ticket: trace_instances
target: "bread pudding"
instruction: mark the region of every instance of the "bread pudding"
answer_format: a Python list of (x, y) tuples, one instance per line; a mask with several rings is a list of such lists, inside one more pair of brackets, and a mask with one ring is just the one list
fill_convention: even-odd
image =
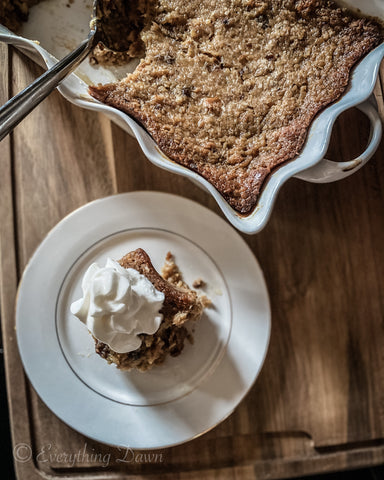
[(134, 72), (118, 83), (90, 87), (89, 91), (96, 99), (124, 111), (143, 125), (165, 155), (176, 162), (198, 173), (210, 182), (236, 211), (248, 215), (255, 207), (266, 179), (274, 169), (297, 156), (303, 147), (311, 123), (317, 113), (340, 97), (347, 87), (351, 68), (366, 54), (383, 40), (381, 27), (372, 20), (360, 17), (326, 0), (189, 0), (153, 0), (151, 19), (146, 22), (140, 35), (146, 54)]
[(204, 295), (200, 296), (185, 283), (172, 255), (168, 253), (161, 275), (155, 270), (147, 253), (142, 249), (137, 249), (124, 256), (118, 263), (108, 259), (106, 267), (101, 268), (96, 264), (92, 264), (85, 274), (82, 282), (83, 298), (71, 304), (71, 310), (88, 328), (94, 339), (96, 353), (122, 370), (136, 369), (144, 371), (163, 363), (168, 356), (178, 356), (182, 351), (186, 340), (193, 342), (191, 328), (202, 315), (204, 309), (210, 302)]
[[(253, 211), (268, 176), (278, 167), (299, 155), (304, 145), (310, 125), (317, 113), (340, 97), (347, 87), (351, 69), (366, 54), (383, 40), (383, 27), (373, 20), (360, 17), (329, 0), (193, 0), (99, 0), (99, 9), (101, 40), (91, 55), (91, 63), (115, 64), (125, 62), (134, 57), (144, 55), (136, 70), (120, 82), (106, 85), (90, 86), (89, 91), (96, 99), (124, 111), (143, 125), (165, 155), (174, 161), (198, 173), (211, 183), (237, 212), (246, 215)], [(28, 7), (39, 0), (0, 0), (0, 20), (10, 27), (16, 27), (26, 18)]]

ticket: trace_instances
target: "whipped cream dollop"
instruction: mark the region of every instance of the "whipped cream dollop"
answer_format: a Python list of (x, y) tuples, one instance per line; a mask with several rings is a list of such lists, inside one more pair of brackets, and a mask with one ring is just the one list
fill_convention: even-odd
[(143, 341), (137, 336), (142, 333), (153, 334), (158, 330), (163, 317), (159, 312), (162, 307), (164, 299), (164, 294), (156, 289), (152, 283), (143, 275), (131, 268), (126, 269), (109, 257), (104, 268), (95, 263), (91, 264), (83, 278), (82, 283), (83, 297), (71, 304), (70, 311), (85, 324), (92, 335), (102, 342), (108, 344), (111, 349), (118, 353), (126, 353), (138, 349)]

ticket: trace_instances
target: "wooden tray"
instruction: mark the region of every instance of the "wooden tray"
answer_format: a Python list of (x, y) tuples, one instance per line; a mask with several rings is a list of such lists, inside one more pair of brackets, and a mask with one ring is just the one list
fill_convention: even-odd
[[(169, 478), (272, 479), (376, 464), (384, 462), (384, 235), (384, 145), (364, 168), (346, 180), (326, 185), (315, 185), (292, 179), (282, 188), (269, 225), (259, 235), (245, 238), (259, 260), (266, 277), (272, 304), (272, 334), (269, 352), (260, 377), (244, 401), (226, 421), (200, 438), (178, 447), (151, 452), (123, 451), (91, 441), (66, 426), (51, 413), (34, 392), (24, 374), (18, 354), (14, 325), (14, 308), (18, 281), (30, 256), (49, 230), (65, 215), (88, 201), (118, 192), (145, 189), (165, 191), (189, 197), (219, 212), (212, 199), (187, 180), (159, 170), (146, 160), (135, 141), (103, 116), (85, 111), (70, 105), (55, 92), (0, 144), (0, 206), (1, 316), (16, 471), (19, 479), (48, 478)], [(368, 122), (356, 109), (344, 114), (336, 125), (328, 158), (348, 160), (362, 151), (368, 136)], [(2, 103), (30, 82), (40, 73), (40, 69), (16, 51), (0, 45), (0, 99)], [(377, 84), (376, 93), (382, 116), (384, 111), (381, 83)]]

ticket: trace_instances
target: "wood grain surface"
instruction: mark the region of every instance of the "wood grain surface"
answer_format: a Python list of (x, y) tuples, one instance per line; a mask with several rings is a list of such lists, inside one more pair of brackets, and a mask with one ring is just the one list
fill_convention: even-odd
[[(316, 185), (292, 179), (281, 189), (269, 224), (259, 235), (244, 237), (258, 259), (264, 272), (271, 299), (273, 327), (269, 352), (261, 374), (246, 398), (231, 416), (214, 430), (187, 444), (159, 451), (156, 461), (147, 461), (140, 451), (126, 463), (119, 462), (126, 452), (92, 441), (77, 433), (55, 417), (38, 397), (24, 375), (15, 340), (14, 306), (18, 281), (32, 253), (50, 229), (68, 213), (89, 201), (119, 192), (150, 190), (169, 192), (193, 199), (221, 215), (212, 198), (187, 180), (158, 169), (147, 160), (134, 140), (102, 115), (85, 111), (69, 104), (55, 91), (0, 144), (0, 223), (1, 313), (13, 446), (25, 444), (32, 449), (29, 461), (14, 461), (19, 479), (48, 478), (119, 478), (188, 479), (196, 478), (245, 479), (284, 478), (312, 473), (384, 463), (384, 248), (384, 144), (364, 168), (346, 180), (330, 184)], [(343, 114), (335, 126), (328, 158), (335, 160), (349, 160), (363, 150), (369, 136), (369, 125), (364, 116), (354, 109)], [(0, 44), (0, 99), (2, 103), (32, 81), (42, 70), (15, 50)], [(381, 79), (375, 89), (380, 113), (384, 117)], [(73, 454), (83, 452), (76, 461), (63, 461), (63, 454)]]

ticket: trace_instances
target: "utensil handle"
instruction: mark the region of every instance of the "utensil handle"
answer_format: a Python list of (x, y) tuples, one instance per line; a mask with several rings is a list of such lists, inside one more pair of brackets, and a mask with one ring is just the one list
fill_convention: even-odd
[(63, 79), (77, 67), (90, 51), (92, 47), (92, 38), (88, 38), (81, 43), (75, 50), (66, 56), (27, 87), (6, 103), (0, 109), (0, 141), (8, 134), (43, 100), (60, 84)]
[(337, 162), (324, 159), (314, 166), (295, 175), (294, 177), (314, 183), (329, 183), (340, 180), (349, 176), (354, 173), (367, 163), (370, 158), (374, 155), (380, 143), (382, 134), (382, 124), (377, 109), (377, 104), (373, 94), (369, 99), (362, 103), (355, 106), (369, 118), (371, 125), (370, 137), (366, 148), (363, 153), (353, 160), (346, 162)]

